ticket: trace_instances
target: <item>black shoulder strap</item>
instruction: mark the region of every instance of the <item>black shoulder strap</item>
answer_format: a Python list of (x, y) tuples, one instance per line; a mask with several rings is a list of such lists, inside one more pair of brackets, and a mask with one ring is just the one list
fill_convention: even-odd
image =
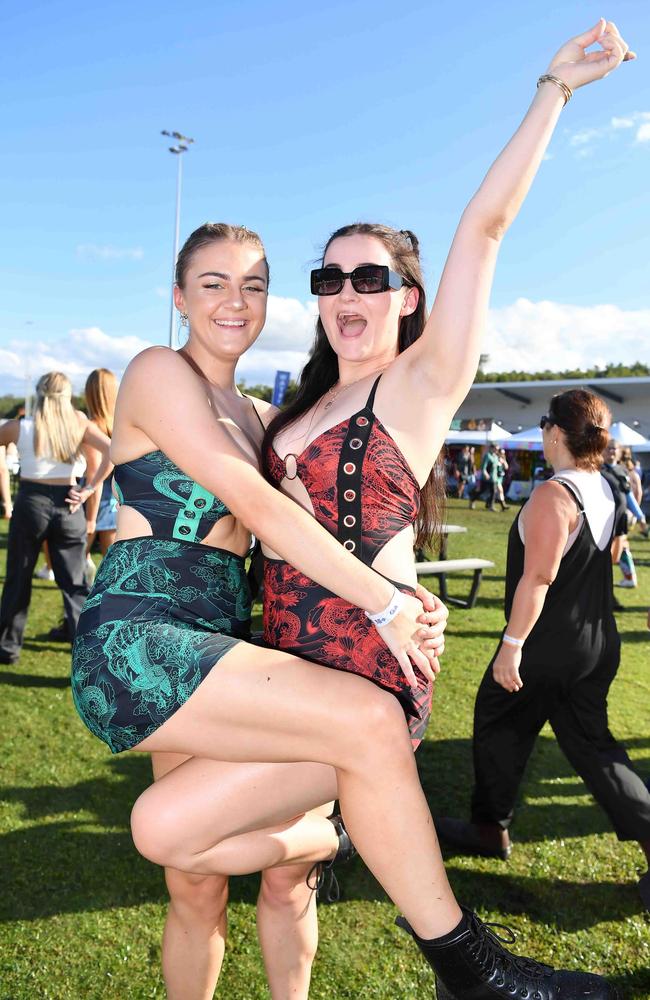
[(382, 371), (373, 384), (364, 409), (373, 409), (375, 397), (378, 385), (383, 373)]
[(581, 514), (585, 514), (584, 504), (578, 487), (570, 481), (556, 476), (552, 476), (551, 481), (557, 482), (566, 488), (575, 501), (579, 511)]

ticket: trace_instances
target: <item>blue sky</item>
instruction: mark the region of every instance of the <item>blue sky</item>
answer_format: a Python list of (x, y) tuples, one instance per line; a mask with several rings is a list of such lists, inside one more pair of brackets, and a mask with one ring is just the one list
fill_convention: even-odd
[(504, 243), (497, 271), (486, 348), (492, 367), (563, 367), (572, 363), (650, 360), (650, 5), (636, 0), (605, 4), (500, 0), (486, 4), (354, 2), (341, 3), (156, 4), (146, 0), (138, 4), (28, 3), (3, 15), (3, 154), (0, 163), (4, 239), (0, 242), (0, 392), (16, 388), (48, 367), (63, 367), (79, 385), (88, 369), (103, 364), (120, 370), (139, 346), (167, 341), (176, 162), (159, 130), (176, 129), (197, 139), (184, 161), (181, 235), (208, 219), (244, 223), (258, 230), (266, 242), (272, 273), (270, 320), (257, 349), (241, 368), (248, 381), (271, 378), (276, 366), (297, 368), (308, 344), (314, 307), (307, 290), (308, 267), (331, 229), (358, 218), (386, 221), (418, 232), (430, 284), (434, 286), (461, 210), (527, 108), (537, 78), (564, 39), (592, 25), (601, 13), (615, 21), (640, 58), (606, 80), (578, 91), (565, 112), (532, 193)]

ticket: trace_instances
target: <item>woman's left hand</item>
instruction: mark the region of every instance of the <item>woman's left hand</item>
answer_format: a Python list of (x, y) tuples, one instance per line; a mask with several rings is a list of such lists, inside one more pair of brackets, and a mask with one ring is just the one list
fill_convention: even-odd
[(428, 628), (422, 630), (420, 647), (429, 658), (441, 656), (445, 648), (444, 633), (448, 622), (449, 612), (445, 604), (436, 596), (420, 584), (417, 584), (415, 594), (416, 598), (422, 602), (424, 612), (418, 617), (417, 621)]
[(493, 665), (493, 676), (495, 681), (511, 693), (516, 693), (524, 686), (519, 671), (522, 655), (521, 648), (506, 643), (502, 643)]
[(94, 491), (84, 487), (80, 489), (77, 487), (71, 487), (71, 488), (64, 502), (69, 505), (70, 513), (76, 513), (80, 508), (92, 494)]
[[(573, 90), (606, 76), (623, 62), (635, 59), (636, 55), (622, 38), (615, 23), (601, 18), (594, 27), (570, 40), (562, 46), (553, 58), (548, 68), (547, 72), (560, 78)], [(588, 53), (584, 50), (593, 44), (599, 44), (602, 49)]]

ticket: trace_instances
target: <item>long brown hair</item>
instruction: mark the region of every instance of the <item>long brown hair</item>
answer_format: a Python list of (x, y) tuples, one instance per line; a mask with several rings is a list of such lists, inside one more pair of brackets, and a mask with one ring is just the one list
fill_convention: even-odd
[(85, 398), (89, 417), (107, 437), (112, 437), (114, 413), (118, 387), (118, 380), (114, 373), (107, 369), (101, 368), (92, 371), (87, 378), (85, 386)]
[(72, 403), (72, 388), (69, 378), (63, 373), (54, 371), (44, 374), (39, 380), (36, 387), (37, 398), (33, 418), (34, 423), (33, 438), (34, 452), (36, 456), (45, 457), (64, 463), (73, 463), (79, 458), (81, 443), (84, 431)]
[[(401, 275), (407, 285), (417, 288), (419, 292), (418, 304), (413, 313), (401, 317), (398, 330), (398, 353), (401, 353), (421, 336), (427, 320), (425, 292), (417, 237), (409, 230), (396, 230), (385, 225), (372, 223), (355, 223), (338, 229), (329, 237), (322, 254), (321, 265), (331, 243), (336, 239), (358, 235), (370, 236), (381, 242), (390, 255), (394, 270)], [(268, 477), (266, 457), (271, 442), (283, 427), (293, 422), (309, 409), (337, 382), (339, 375), (337, 355), (329, 343), (320, 316), (316, 324), (315, 339), (307, 362), (301, 373), (296, 395), (292, 403), (272, 420), (266, 432), (263, 445), (264, 471)], [(416, 546), (421, 547), (429, 543), (441, 524), (444, 510), (445, 493), (441, 460), (439, 455), (421, 492), (421, 503), (416, 529)]]

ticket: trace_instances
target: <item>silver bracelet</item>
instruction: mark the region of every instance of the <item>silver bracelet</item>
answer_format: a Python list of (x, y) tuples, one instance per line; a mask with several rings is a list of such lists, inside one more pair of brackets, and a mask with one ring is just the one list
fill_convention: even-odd
[(404, 595), (395, 586), (390, 601), (386, 608), (381, 612), (376, 614), (372, 614), (366, 611), (365, 614), (377, 628), (384, 626), (391, 622), (401, 610), (404, 604)]
[(502, 642), (519, 648), (523, 647), (525, 640), (515, 638), (504, 633), (502, 637)]

